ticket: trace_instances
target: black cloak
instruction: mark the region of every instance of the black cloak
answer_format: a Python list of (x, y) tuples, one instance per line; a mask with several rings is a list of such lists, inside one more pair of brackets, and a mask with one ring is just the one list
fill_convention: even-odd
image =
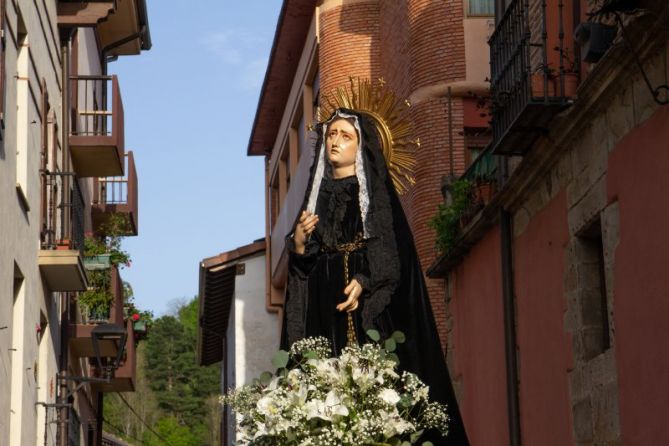
[[(343, 254), (336, 249), (337, 245), (364, 239), (364, 246), (349, 256), (349, 278), (356, 278), (363, 288), (358, 308), (353, 314), (358, 342), (367, 340), (365, 331), (374, 327), (384, 339), (398, 329), (406, 335), (406, 342), (397, 346), (400, 368), (417, 374), (430, 388), (431, 399), (447, 404), (450, 420), (448, 437), (428, 438), (435, 444), (464, 445), (468, 442), (442, 351), (422, 271), (408, 222), (390, 177), (374, 123), (363, 113), (340, 108), (328, 122), (319, 125), (314, 159), (302, 209), (307, 209), (319, 215), (319, 222), (302, 255), (295, 253), (292, 235), (286, 237), (289, 256), (288, 278), (281, 345), (284, 350), (297, 340), (312, 336), (322, 336), (331, 340), (337, 355), (346, 344), (347, 316), (334, 307), (345, 300)], [(356, 163), (356, 176), (334, 180), (326, 155), (322, 129), (338, 115), (352, 117), (359, 134), (360, 146)]]

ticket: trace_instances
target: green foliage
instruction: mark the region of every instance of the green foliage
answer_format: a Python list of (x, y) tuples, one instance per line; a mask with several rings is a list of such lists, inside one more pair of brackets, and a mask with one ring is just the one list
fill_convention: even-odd
[(110, 254), (110, 260), (113, 265), (124, 265), (129, 266), (130, 262), (130, 256), (128, 252), (122, 250), (121, 246), (123, 237), (128, 231), (128, 223), (126, 217), (120, 214), (113, 214), (106, 223), (102, 224), (98, 235), (94, 237), (89, 237), (85, 238), (84, 255), (88, 257), (104, 254)]
[(78, 301), (81, 306), (81, 311), (87, 320), (105, 320), (109, 318), (110, 309), (113, 296), (110, 291), (111, 279), (110, 269), (100, 270), (87, 271), (87, 275), (89, 284), (89, 289), (78, 296)]
[[(175, 446), (195, 446), (203, 444), (200, 439), (200, 435), (187, 426), (179, 422), (177, 418), (169, 416), (159, 420), (154, 429), (158, 434), (166, 440), (168, 445)], [(166, 442), (147, 430), (144, 435), (143, 444), (149, 446), (164, 446)]]
[(220, 366), (200, 367), (196, 362), (197, 328), (197, 314), (198, 302), (197, 298), (179, 309), (178, 316), (164, 316), (155, 320), (146, 343), (147, 377), (162, 412), (172, 417), (182, 424), (194, 429), (201, 427), (208, 411), (205, 401), (210, 395), (220, 393)]
[(165, 316), (155, 319), (146, 341), (138, 349), (137, 399), (132, 400), (135, 394), (131, 393), (125, 395), (132, 406), (141, 413), (147, 422), (167, 443), (146, 429), (130, 412), (111, 395), (105, 398), (105, 417), (116, 426), (127, 428), (125, 433), (109, 427), (111, 431), (132, 441), (128, 435), (141, 439), (144, 445), (202, 446), (219, 443), (220, 406), (217, 399), (220, 394), (220, 366), (200, 367), (196, 362), (197, 329), (198, 321), (198, 300), (195, 298), (177, 309), (175, 316)]
[(429, 227), (436, 231), (436, 244), (439, 251), (443, 253), (448, 253), (453, 247), (460, 234), (460, 218), (468, 212), (472, 203), (472, 192), (473, 184), (470, 180), (461, 179), (454, 182), (451, 186), (451, 204), (447, 204), (443, 203), (439, 204), (436, 215), (428, 222)]

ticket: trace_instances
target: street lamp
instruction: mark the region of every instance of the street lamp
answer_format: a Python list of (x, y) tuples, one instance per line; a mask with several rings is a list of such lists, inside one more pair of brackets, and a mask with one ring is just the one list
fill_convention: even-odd
[[(127, 332), (124, 326), (117, 324), (102, 324), (95, 327), (91, 333), (93, 348), (98, 366), (106, 382), (110, 381), (113, 373), (119, 366), (124, 354), (127, 337)], [(101, 352), (101, 344), (105, 342), (116, 344), (118, 347), (116, 356), (113, 358), (110, 356), (104, 356)], [(103, 357), (106, 359), (103, 366)]]

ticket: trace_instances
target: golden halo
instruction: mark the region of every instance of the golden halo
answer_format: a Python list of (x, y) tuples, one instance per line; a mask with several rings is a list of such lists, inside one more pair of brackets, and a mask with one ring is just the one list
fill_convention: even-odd
[(370, 80), (350, 77), (348, 86), (340, 86), (328, 94), (323, 95), (324, 103), (319, 110), (319, 121), (325, 121), (337, 108), (346, 108), (364, 113), (371, 118), (378, 132), (385, 160), (396, 190), (399, 194), (403, 194), (416, 183), (413, 174), (416, 165), (415, 154), (415, 148), (420, 147), (420, 141), (411, 139), (411, 124), (407, 116), (407, 111), (410, 105), (408, 101), (397, 99), (395, 93), (385, 86), (385, 81), (380, 78), (377, 84), (373, 84)]

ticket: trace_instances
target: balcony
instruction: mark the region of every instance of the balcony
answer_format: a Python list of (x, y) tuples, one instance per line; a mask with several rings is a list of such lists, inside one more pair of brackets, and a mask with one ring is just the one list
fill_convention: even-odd
[(93, 182), (92, 213), (93, 230), (100, 233), (109, 222), (112, 215), (121, 215), (127, 223), (124, 236), (138, 236), (138, 184), (133, 152), (129, 151), (125, 155), (125, 176), (119, 177), (95, 178)]
[(57, 4), (58, 26), (65, 28), (84, 27), (95, 28), (99, 47), (109, 56), (138, 55), (141, 50), (147, 50), (151, 48), (151, 41), (146, 4), (146, 0), (95, 0), (91, 1), (79, 0), (59, 0)]
[[(92, 383), (93, 389), (99, 392), (132, 392), (135, 390), (136, 372), (136, 344), (132, 320), (127, 320), (126, 325), (128, 336), (126, 342), (124, 358), (118, 369), (115, 370), (114, 374), (109, 383)], [(92, 368), (92, 375), (96, 377), (101, 377), (101, 374), (95, 365)]]
[[(111, 296), (111, 301), (108, 308), (90, 308), (81, 302), (83, 296), (80, 296), (79, 309), (79, 319), (70, 324), (70, 349), (75, 356), (82, 357), (95, 357), (95, 352), (91, 335), (94, 328), (101, 324), (112, 324), (124, 326), (124, 306), (123, 283), (117, 266), (112, 265), (108, 268), (90, 270), (89, 272), (109, 273), (109, 281), (105, 283)], [(100, 344), (101, 357), (114, 357), (118, 352), (120, 345), (114, 341), (103, 340)]]
[(41, 238), (41, 249), (39, 253), (39, 265), (41, 274), (49, 290), (53, 292), (84, 291), (87, 287), (87, 281), (83, 263), (84, 233), (84, 202), (76, 177), (70, 173), (51, 173), (45, 172), (43, 176), (42, 196), (43, 210)]
[(531, 148), (538, 137), (546, 133), (550, 121), (573, 102), (580, 79), (580, 67), (573, 40), (574, 18), (579, 16), (578, 3), (571, 0), (544, 0), (530, 2), (526, 0), (512, 0), (490, 39), (491, 63), (491, 81), (493, 145), (495, 154), (514, 155), (523, 155)]
[(72, 97), (75, 98), (72, 105), (72, 115), (69, 142), (74, 169), (79, 177), (111, 177), (124, 175), (124, 115), (122, 101), (117, 76), (74, 76), (70, 77)]

